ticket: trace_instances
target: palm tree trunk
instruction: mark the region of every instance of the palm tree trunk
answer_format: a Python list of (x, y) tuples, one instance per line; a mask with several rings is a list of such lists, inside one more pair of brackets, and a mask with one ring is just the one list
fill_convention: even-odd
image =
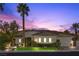
[(26, 43), (25, 40), (26, 42), (25, 37), (25, 15), (23, 13), (22, 17), (23, 15), (23, 22), (22, 20), (23, 30), (23, 42), (25, 47), (26, 47)]
[(75, 28), (75, 37), (74, 42), (74, 46), (76, 46), (77, 34), (77, 28)]

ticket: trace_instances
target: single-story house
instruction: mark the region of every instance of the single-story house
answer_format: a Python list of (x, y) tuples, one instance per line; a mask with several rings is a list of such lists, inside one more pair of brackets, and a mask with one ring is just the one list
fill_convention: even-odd
[[(29, 38), (33, 41), (39, 44), (49, 44), (54, 43), (58, 40), (60, 40), (61, 46), (64, 47), (62, 46), (66, 47), (70, 47), (72, 40), (72, 38), (75, 36), (73, 34), (61, 32), (56, 31), (44, 30), (26, 30), (25, 33), (26, 42), (28, 39)], [(16, 37), (15, 40), (15, 44), (19, 45), (22, 44), (23, 44), (23, 40), (22, 31), (21, 31), (17, 34), (20, 35)], [(77, 46), (79, 46), (79, 41), (77, 41)]]

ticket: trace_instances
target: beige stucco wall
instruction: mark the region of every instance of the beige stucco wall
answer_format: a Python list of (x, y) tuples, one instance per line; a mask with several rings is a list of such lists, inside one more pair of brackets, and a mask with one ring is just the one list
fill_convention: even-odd
[(70, 43), (73, 37), (71, 36), (69, 37), (57, 37), (59, 40), (60, 38), (61, 46), (70, 46)]
[[(46, 37), (48, 40), (48, 38), (52, 38), (52, 43), (56, 42), (57, 39), (59, 39), (61, 43), (61, 46), (70, 46), (71, 38), (72, 40), (73, 36), (67, 36), (69, 37), (65, 36), (61, 37), (58, 36), (34, 36), (33, 41), (36, 37), (37, 39), (37, 43), (39, 43), (38, 41), (39, 37), (43, 39), (45, 38), (43, 37)], [(43, 42), (39, 42), (41, 43), (43, 43)], [(48, 42), (47, 41), (47, 43), (48, 43)]]
[(76, 43), (77, 47), (79, 47), (79, 40), (77, 40)]
[[(35, 31), (27, 31), (29, 32), (25, 32), (25, 37), (27, 38), (28, 37), (32, 37), (33, 39), (32, 34), (38, 33)], [(23, 39), (20, 37), (21, 38), (17, 37), (15, 39), (15, 43), (18, 44), (19, 44), (19, 39)]]

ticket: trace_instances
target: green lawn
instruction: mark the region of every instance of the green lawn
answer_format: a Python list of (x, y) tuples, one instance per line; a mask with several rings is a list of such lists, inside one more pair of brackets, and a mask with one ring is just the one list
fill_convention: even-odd
[(34, 47), (30, 48), (16, 48), (16, 51), (55, 51), (60, 49), (54, 47), (52, 48), (45, 48), (37, 47)]

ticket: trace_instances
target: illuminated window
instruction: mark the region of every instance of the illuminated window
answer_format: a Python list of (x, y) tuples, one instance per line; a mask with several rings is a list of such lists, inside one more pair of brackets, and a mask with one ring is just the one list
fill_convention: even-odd
[(52, 41), (52, 38), (49, 38), (49, 43), (53, 42)]
[(41, 42), (41, 38), (39, 38), (39, 44)]
[(19, 43), (21, 43), (21, 39), (19, 39)]
[(46, 43), (46, 38), (44, 38), (44, 42)]
[(36, 43), (38, 41), (36, 37), (34, 40)]

